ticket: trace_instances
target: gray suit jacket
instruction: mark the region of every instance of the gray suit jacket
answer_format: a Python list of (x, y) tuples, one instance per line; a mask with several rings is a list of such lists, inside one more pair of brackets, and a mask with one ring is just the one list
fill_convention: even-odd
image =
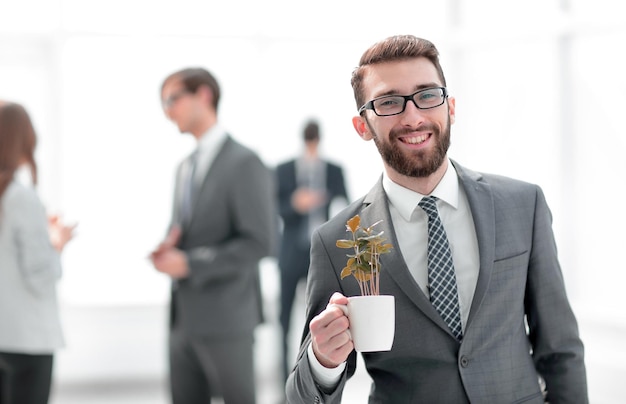
[(64, 344), (55, 284), (61, 277), (61, 265), (59, 253), (51, 246), (45, 209), (33, 188), (24, 186), (14, 181), (8, 187), (0, 201), (0, 351), (27, 354), (51, 354)]
[[(275, 184), (271, 172), (254, 152), (228, 137), (209, 169), (200, 187), (195, 192), (191, 220), (182, 225), (182, 234), (178, 247), (187, 254), (191, 272), (188, 278), (178, 281), (172, 292), (171, 325), (178, 315), (184, 330), (191, 335), (214, 336), (227, 336), (249, 334), (262, 320), (262, 311), (258, 262), (270, 254), (274, 247), (276, 230)], [(178, 223), (179, 202), (174, 202), (173, 223)], [(177, 182), (176, 191), (178, 196), (181, 184)]]
[[(587, 403), (586, 374), (576, 320), (567, 299), (551, 225), (551, 215), (540, 187), (503, 177), (472, 172), (453, 162), (469, 201), (478, 239), (480, 259), (479, 276), (463, 341), (458, 343), (411, 275), (399, 250), (395, 249), (382, 258), (381, 293), (396, 296), (396, 331), (392, 351), (363, 354), (366, 367), (373, 380), (369, 403), (544, 403), (539, 381), (540, 375), (545, 381), (549, 403)], [(385, 193), (380, 182), (365, 197), (349, 206), (314, 234), (307, 291), (307, 325), (313, 317), (323, 310), (333, 292), (338, 291), (347, 296), (359, 295), (357, 284), (350, 277), (340, 281), (340, 273), (346, 262), (346, 251), (335, 246), (335, 240), (345, 237), (345, 222), (357, 212), (365, 224), (385, 220), (379, 226), (392, 244), (397, 245)], [(290, 403), (339, 403), (345, 382), (355, 372), (356, 354), (353, 350), (339, 386), (332, 392), (323, 392), (313, 380), (305, 351), (310, 341), (306, 328), (298, 361), (287, 383), (287, 395)]]

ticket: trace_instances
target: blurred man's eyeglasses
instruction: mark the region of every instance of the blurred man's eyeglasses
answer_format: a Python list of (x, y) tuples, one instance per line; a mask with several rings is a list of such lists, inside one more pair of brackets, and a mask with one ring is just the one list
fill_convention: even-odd
[(443, 104), (448, 95), (446, 87), (434, 87), (420, 90), (410, 95), (395, 95), (378, 97), (368, 102), (359, 108), (358, 112), (359, 114), (368, 109), (372, 109), (377, 116), (390, 116), (400, 114), (404, 112), (408, 101), (412, 101), (418, 109), (429, 109), (437, 107)]
[(162, 101), (162, 105), (163, 109), (168, 109), (172, 107), (179, 99), (186, 95), (191, 94), (191, 92), (185, 89), (184, 89), (170, 95), (170, 96)]

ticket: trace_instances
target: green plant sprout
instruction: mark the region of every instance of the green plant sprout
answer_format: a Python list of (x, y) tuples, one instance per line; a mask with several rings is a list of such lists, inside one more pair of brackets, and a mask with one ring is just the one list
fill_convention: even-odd
[(385, 243), (386, 239), (382, 236), (384, 232), (374, 233), (374, 227), (383, 220), (378, 221), (370, 226), (366, 228), (361, 227), (359, 214), (357, 214), (347, 221), (346, 226), (347, 231), (352, 233), (352, 239), (348, 240), (344, 239), (337, 240), (336, 246), (340, 248), (353, 249), (355, 254), (347, 254), (348, 259), (346, 265), (341, 272), (341, 280), (351, 275), (357, 280), (360, 290), (362, 296), (375, 295), (380, 295), (380, 272), (381, 268), (380, 255), (390, 252), (393, 247), (390, 243)]

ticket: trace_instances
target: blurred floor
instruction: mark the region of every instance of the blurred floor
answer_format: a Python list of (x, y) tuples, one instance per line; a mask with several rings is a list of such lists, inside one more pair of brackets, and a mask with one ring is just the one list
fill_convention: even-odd
[[(166, 318), (166, 306), (156, 306), (140, 307), (65, 307), (63, 312), (68, 346), (57, 355), (55, 367), (55, 383), (51, 404), (167, 404), (165, 332)], [(623, 348), (623, 336), (626, 330), (622, 325), (607, 326), (608, 323), (582, 317), (581, 322), (581, 331), (586, 347), (589, 387), (592, 404), (613, 404), (626, 401), (626, 387), (621, 382), (626, 379), (626, 352)], [(279, 370), (280, 335), (277, 312), (278, 297), (275, 274), (268, 272), (264, 284), (266, 304), (267, 322), (258, 329), (256, 338), (258, 397), (258, 404), (283, 404), (283, 388)], [(360, 362), (356, 375), (348, 382), (342, 404), (366, 404), (369, 387), (369, 377)], [(294, 330), (291, 335), (292, 353), (294, 357), (303, 324), (303, 291), (301, 287), (293, 318)]]

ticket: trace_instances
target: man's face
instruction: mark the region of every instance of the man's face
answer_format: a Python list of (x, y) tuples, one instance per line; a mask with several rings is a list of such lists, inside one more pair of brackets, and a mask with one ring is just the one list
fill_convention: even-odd
[[(455, 116), (455, 103), (452, 97), (439, 106), (431, 109), (418, 109), (414, 103), (409, 100), (403, 113), (390, 116), (378, 116), (371, 110), (365, 110), (361, 117), (355, 117), (353, 121), (355, 128), (362, 138), (367, 140), (373, 139), (387, 167), (401, 175), (411, 177), (427, 177), (436, 171), (444, 161), (450, 144), (450, 128)], [(416, 58), (408, 60), (390, 62), (370, 66), (364, 78), (365, 99), (369, 100), (386, 95), (410, 95), (421, 89), (443, 86), (434, 65), (427, 58)]]
[(180, 133), (191, 133), (197, 119), (197, 105), (196, 94), (187, 91), (182, 82), (178, 80), (171, 80), (162, 87), (161, 100), (163, 109), (166, 116), (177, 125)]

